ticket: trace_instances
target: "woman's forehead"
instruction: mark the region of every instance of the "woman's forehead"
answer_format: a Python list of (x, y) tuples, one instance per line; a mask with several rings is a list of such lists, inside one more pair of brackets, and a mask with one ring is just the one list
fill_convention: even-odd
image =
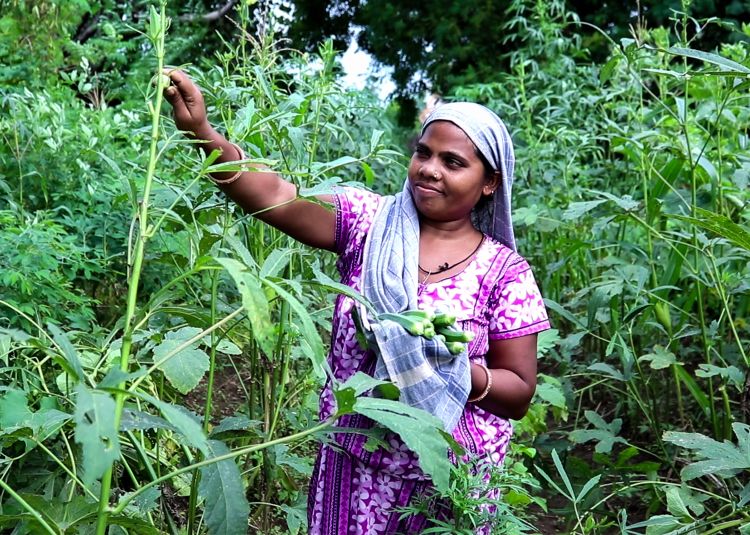
[(473, 152), (476, 151), (476, 147), (469, 137), (462, 129), (452, 122), (441, 120), (437, 120), (430, 123), (425, 129), (420, 138), (421, 143), (427, 141), (444, 143), (452, 146), (452, 150), (460, 150)]

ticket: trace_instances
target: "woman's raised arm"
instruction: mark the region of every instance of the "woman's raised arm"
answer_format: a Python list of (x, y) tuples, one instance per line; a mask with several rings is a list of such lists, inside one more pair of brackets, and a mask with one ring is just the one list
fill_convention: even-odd
[[(226, 193), (244, 210), (301, 242), (314, 247), (330, 250), (334, 250), (335, 227), (335, 215), (333, 210), (314, 202), (298, 198), (296, 186), (268, 168), (255, 171), (243, 171), (237, 180), (223, 184), (219, 182), (232, 176), (234, 172), (216, 173), (212, 175), (218, 182), (220, 188)], [(237, 161), (242, 157), (237, 148), (209, 124), (203, 97), (199, 89), (186, 74), (178, 70), (168, 71), (173, 85), (166, 88), (164, 94), (167, 101), (172, 105), (174, 118), (177, 128), (190, 133), (197, 139), (205, 142), (198, 146), (207, 154), (218, 149), (221, 153), (216, 163)], [(330, 203), (330, 196), (323, 196), (318, 199)]]

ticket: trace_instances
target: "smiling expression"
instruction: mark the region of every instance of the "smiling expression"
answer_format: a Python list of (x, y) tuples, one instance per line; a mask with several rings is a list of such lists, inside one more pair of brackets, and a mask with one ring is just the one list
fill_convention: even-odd
[(488, 174), (475, 146), (465, 133), (455, 124), (445, 121), (435, 121), (429, 125), (419, 140), (410, 162), (408, 176), (417, 209), (423, 217), (435, 222), (470, 221), (470, 214), (482, 195), (491, 195), (497, 186), (498, 173)]

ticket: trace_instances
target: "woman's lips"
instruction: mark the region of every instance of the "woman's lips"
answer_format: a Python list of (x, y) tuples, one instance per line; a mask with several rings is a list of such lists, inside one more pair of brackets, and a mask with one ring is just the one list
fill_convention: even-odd
[(430, 185), (426, 184), (421, 184), (417, 183), (414, 188), (420, 192), (420, 194), (429, 195), (442, 195), (442, 192), (436, 188)]

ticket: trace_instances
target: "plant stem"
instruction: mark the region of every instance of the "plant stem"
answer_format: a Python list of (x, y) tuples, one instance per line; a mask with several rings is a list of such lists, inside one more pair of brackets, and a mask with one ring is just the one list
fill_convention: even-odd
[(179, 475), (214, 463), (233, 459), (237, 457), (273, 446), (297, 440), (321, 431), (332, 425), (340, 415), (336, 414), (318, 425), (304, 431), (291, 435), (259, 444), (241, 448), (232, 452), (194, 463), (182, 468), (173, 471), (153, 481), (146, 483), (122, 500), (113, 510), (114, 515), (120, 513), (127, 505), (131, 501), (149, 488), (169, 480)]
[(59, 533), (52, 528), (33, 507), (29, 504), (0, 478), (0, 486), (24, 508), (28, 511), (43, 528), (49, 533), (53, 535), (58, 535)]
[[(120, 370), (128, 372), (133, 333), (133, 322), (135, 315), (140, 277), (142, 269), (146, 242), (149, 238), (148, 213), (151, 188), (155, 174), (159, 134), (160, 111), (163, 99), (163, 82), (161, 74), (164, 66), (164, 41), (167, 25), (164, 0), (162, 1), (158, 21), (159, 26), (156, 34), (151, 36), (157, 58), (155, 101), (153, 105), (148, 101), (152, 119), (151, 139), (147, 172), (138, 218), (139, 228), (130, 276), (122, 346), (120, 356)], [(96, 531), (96, 535), (103, 535), (106, 533), (113, 466), (109, 466), (102, 478)], [(115, 401), (116, 405), (113, 420), (115, 430), (119, 428), (126, 395), (122, 391), (125, 387), (125, 383), (119, 383)]]

